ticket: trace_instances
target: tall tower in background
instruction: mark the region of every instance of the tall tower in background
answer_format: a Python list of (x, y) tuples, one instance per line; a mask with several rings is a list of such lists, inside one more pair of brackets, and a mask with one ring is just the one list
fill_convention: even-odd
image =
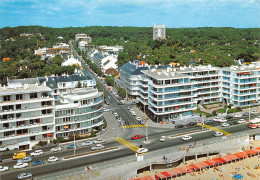
[(161, 25), (155, 25), (154, 23), (153, 28), (153, 40), (157, 40), (155, 39), (160, 40), (165, 39), (166, 33), (166, 31), (165, 24)]

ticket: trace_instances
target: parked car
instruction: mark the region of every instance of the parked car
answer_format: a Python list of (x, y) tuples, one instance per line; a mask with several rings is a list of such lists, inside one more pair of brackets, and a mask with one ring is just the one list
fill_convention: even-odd
[(140, 124), (144, 125), (145, 124), (144, 120), (140, 120)]
[(48, 161), (49, 163), (58, 161), (59, 160), (58, 157), (52, 156), (48, 158)]
[(226, 123), (222, 123), (221, 125), (222, 127), (226, 127), (230, 125), (231, 124)]
[(133, 102), (129, 104), (135, 105), (136, 103), (137, 102)]
[(123, 100), (119, 101), (123, 104), (125, 104), (125, 101)]
[(18, 160), (17, 163), (27, 163), (32, 161), (33, 160), (29, 157), (23, 157), (23, 158)]
[(144, 137), (141, 135), (136, 135), (130, 138), (133, 140), (140, 139)]
[[(74, 149), (74, 144), (70, 144), (72, 145), (67, 146), (67, 149)], [(77, 144), (75, 144), (75, 147), (78, 148)]]
[(226, 119), (229, 120), (233, 119), (233, 116), (228, 115), (227, 117), (226, 115)]
[(235, 125), (240, 124), (236, 121), (232, 121), (228, 123), (231, 125)]
[(218, 121), (221, 123), (227, 122), (227, 119), (223, 118), (222, 118)]
[(0, 166), (0, 172), (8, 171), (9, 169), (9, 167), (5, 166)]
[(120, 101), (119, 100), (118, 105), (124, 105), (124, 103), (123, 103)]
[(130, 105), (128, 108), (127, 106), (127, 110), (130, 110), (131, 109)]
[(62, 151), (62, 148), (60, 146), (56, 146), (58, 147), (55, 147), (50, 150), (51, 152), (55, 152)]
[(192, 137), (188, 135), (186, 135), (182, 137), (182, 141), (183, 139), (184, 141), (192, 139)]
[(194, 126), (198, 124), (195, 122), (191, 122), (186, 125), (188, 126)]
[(139, 154), (148, 152), (148, 149), (146, 148), (140, 148), (135, 152), (139, 153)]
[(92, 151), (104, 149), (105, 147), (101, 144), (96, 144), (96, 146), (92, 147), (91, 148)]
[(174, 127), (179, 128), (184, 128), (186, 126), (184, 125), (177, 125)]
[(139, 121), (141, 120), (141, 117), (136, 117), (136, 120)]
[(44, 161), (40, 160), (36, 160), (32, 162), (31, 165), (34, 166), (40, 165), (44, 164)]
[(92, 141), (86, 141), (82, 143), (82, 146), (89, 146), (93, 145)]
[(105, 112), (109, 112), (110, 110), (111, 109), (103, 108), (104, 113)]
[(32, 173), (21, 173), (16, 177), (20, 180), (32, 178)]
[(237, 121), (239, 122), (237, 123), (241, 124), (246, 123), (246, 120), (245, 119), (241, 119)]
[(237, 118), (242, 117), (242, 114), (237, 114), (233, 117)]
[(214, 121), (219, 122), (226, 122), (227, 120), (225, 118), (217, 117), (213, 119)]
[(100, 138), (97, 139), (92, 142), (95, 144), (105, 143), (105, 140)]
[(43, 151), (41, 150), (37, 150), (34, 152), (30, 153), (31, 157), (43, 155)]
[(245, 112), (244, 114), (243, 112), (243, 116), (249, 116), (249, 112)]
[(214, 136), (218, 137), (223, 135), (224, 134), (218, 131), (217, 130), (214, 134)]
[(136, 113), (133, 111), (131, 111), (131, 114), (134, 116), (136, 116)]
[(13, 168), (15, 169), (19, 169), (23, 168), (28, 167), (28, 163), (18, 163), (14, 165)]
[(166, 140), (166, 136), (161, 136), (160, 141), (160, 142), (164, 142)]

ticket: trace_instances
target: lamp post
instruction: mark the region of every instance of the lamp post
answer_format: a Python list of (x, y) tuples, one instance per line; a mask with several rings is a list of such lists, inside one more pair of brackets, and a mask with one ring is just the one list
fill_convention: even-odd
[(75, 130), (77, 127), (78, 126), (74, 125), (74, 158), (75, 156), (76, 149), (75, 140)]

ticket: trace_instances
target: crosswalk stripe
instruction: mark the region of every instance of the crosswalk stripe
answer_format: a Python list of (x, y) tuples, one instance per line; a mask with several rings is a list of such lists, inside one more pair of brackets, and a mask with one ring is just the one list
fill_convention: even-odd
[[(229, 133), (221, 129), (219, 129), (215, 127), (207, 125), (204, 124), (203, 127), (210, 129), (214, 131), (218, 131), (223, 133), (223, 134), (227, 136), (232, 134), (230, 133)], [(197, 125), (202, 126), (202, 124), (200, 123)]]
[(126, 140), (120, 137), (116, 137), (115, 140), (129, 148), (135, 152), (139, 149), (138, 147)]

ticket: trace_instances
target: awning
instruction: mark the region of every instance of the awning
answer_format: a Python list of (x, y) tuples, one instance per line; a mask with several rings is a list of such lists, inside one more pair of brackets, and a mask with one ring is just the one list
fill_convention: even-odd
[(185, 166), (185, 168), (186, 168), (188, 173), (192, 173), (194, 168), (190, 165), (189, 166)]
[(143, 177), (132, 179), (133, 180), (153, 180), (155, 179), (150, 176), (146, 176), (144, 177)]
[(231, 155), (226, 156), (232, 160), (240, 159), (238, 157), (232, 154), (233, 155)]
[(52, 136), (52, 133), (48, 133), (45, 135), (49, 136)]
[(204, 162), (199, 162), (201, 163), (196, 163), (203, 166), (204, 167), (208, 167), (209, 165)]
[(64, 126), (64, 128), (69, 128), (69, 126)]
[(232, 158), (231, 160), (228, 156), (224, 156), (221, 158), (227, 162), (232, 161)]
[(192, 164), (189, 166), (195, 169), (196, 170), (204, 168), (203, 167), (201, 164), (200, 166), (198, 162), (197, 164)]
[(251, 149), (246, 151), (245, 152), (249, 155), (254, 155), (260, 153), (260, 150), (256, 149)]
[(169, 170), (166, 172), (170, 175), (172, 176), (170, 177), (175, 176), (179, 173), (178, 172), (176, 169), (171, 169), (173, 170)]
[(181, 167), (177, 168), (179, 174), (187, 173), (187, 171), (186, 167)]
[(215, 163), (216, 165), (216, 162), (212, 160), (207, 160), (209, 161), (204, 161), (204, 163), (208, 164), (210, 166), (214, 165)]
[(156, 176), (155, 177), (156, 179), (161, 178), (161, 179), (166, 178), (163, 174), (159, 173), (158, 173), (154, 175)]
[(164, 176), (168, 178), (169, 177), (171, 177), (171, 175), (166, 171), (160, 173), (164, 175)]
[(223, 163), (227, 161), (221, 157), (220, 157), (218, 158), (212, 159), (216, 162), (217, 161)]
[(176, 109), (181, 108), (179, 107), (173, 107)]
[(248, 156), (249, 155), (245, 152), (238, 152), (240, 153), (235, 153), (234, 156), (237, 156), (239, 158), (247, 158)]

